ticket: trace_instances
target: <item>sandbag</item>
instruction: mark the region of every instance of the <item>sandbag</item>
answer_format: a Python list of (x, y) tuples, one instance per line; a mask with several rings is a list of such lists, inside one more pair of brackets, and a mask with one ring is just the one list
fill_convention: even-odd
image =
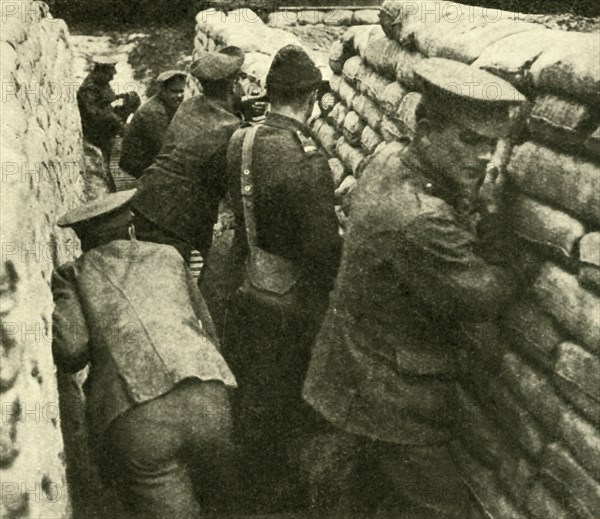
[(597, 514), (600, 509), (600, 484), (591, 477), (573, 458), (562, 446), (556, 443), (552, 443), (546, 447), (542, 460), (540, 470), (541, 478), (549, 488), (562, 497), (562, 501), (582, 519), (597, 519)]
[(597, 59), (600, 54), (600, 40), (595, 33), (568, 32), (560, 31), (561, 39), (543, 50), (532, 65), (530, 71), (534, 86), (537, 90), (552, 92), (574, 97), (585, 103), (598, 104), (600, 100), (600, 60)]
[(329, 154), (333, 155), (335, 152), (336, 142), (339, 137), (339, 134), (336, 128), (335, 128), (326, 121), (324, 121), (319, 127), (316, 131), (316, 135), (319, 141), (323, 147)]
[(353, 15), (353, 11), (349, 10), (335, 8), (335, 9), (328, 10), (323, 18), (322, 23), (326, 25), (337, 26), (348, 26), (352, 25)]
[(530, 142), (526, 143), (514, 149), (507, 170), (517, 187), (538, 199), (570, 212), (584, 221), (600, 226), (600, 205), (598, 201), (598, 194), (600, 190), (600, 165), (575, 157), (556, 152), (546, 147)]
[(399, 125), (404, 134), (408, 135), (412, 138), (416, 130), (417, 122), (417, 110), (420, 104), (422, 97), (420, 93), (414, 92), (410, 92), (405, 95), (400, 103), (400, 105), (393, 118)]
[(536, 99), (528, 118), (528, 127), (537, 140), (561, 147), (580, 147), (594, 128), (590, 127), (591, 119), (588, 107), (583, 104), (574, 101), (561, 98), (551, 94), (543, 94)]
[(476, 399), (461, 386), (457, 384), (457, 400), (458, 416), (457, 425), (468, 451), (478, 462), (491, 469), (495, 470), (499, 468), (504, 452), (502, 445), (503, 439), (498, 428), (483, 411)]
[(380, 110), (376, 103), (367, 96), (362, 94), (354, 98), (353, 103), (353, 108), (366, 123), (374, 130), (378, 130), (381, 123), (382, 115)]
[(381, 74), (387, 76), (393, 80), (396, 76), (396, 67), (402, 56), (406, 53), (398, 43), (384, 36), (377, 38), (371, 37), (368, 42), (364, 56), (365, 61), (372, 67)]
[(544, 374), (530, 366), (514, 353), (506, 353), (503, 358), (502, 373), (502, 379), (523, 401), (526, 407), (543, 425), (547, 433), (551, 435), (557, 426), (562, 405), (560, 399)]
[(552, 317), (543, 311), (535, 301), (524, 299), (519, 301), (510, 307), (504, 318), (504, 324), (510, 341), (518, 352), (533, 360), (546, 369), (553, 369), (557, 348), (563, 339), (557, 326)]
[(346, 168), (352, 171), (352, 172), (356, 177), (360, 176), (360, 170), (361, 162), (365, 159), (365, 155), (359, 150), (350, 145), (342, 136), (337, 142), (336, 147), (336, 152), (339, 157)]
[(496, 322), (490, 321), (482, 322), (465, 322), (460, 324), (461, 334), (461, 338), (467, 348), (480, 359), (488, 374), (497, 372), (501, 364), (503, 354), (507, 351), (508, 347), (502, 335), (502, 331), (500, 327)]
[(541, 453), (546, 441), (546, 435), (540, 424), (526, 408), (524, 403), (509, 389), (507, 385), (493, 379), (489, 383), (489, 396), (497, 411), (496, 418), (502, 425), (503, 430), (513, 437), (533, 459), (536, 459)]
[(498, 471), (499, 479), (503, 487), (508, 491), (508, 495), (515, 504), (520, 507), (524, 504), (528, 496), (528, 490), (530, 485), (537, 473), (537, 467), (528, 460), (526, 456), (522, 455), (518, 450), (505, 445), (505, 450), (500, 462), (500, 466)]
[[(342, 76), (353, 88), (357, 89), (357, 79), (360, 73), (363, 80), (366, 76), (364, 70), (366, 66), (360, 56), (353, 56), (344, 63), (342, 71)], [(358, 72), (363, 68), (363, 72)]]
[(329, 80), (331, 90), (335, 95), (339, 96), (339, 89), (343, 79), (340, 73), (339, 75), (334, 74), (330, 80), (330, 82)]
[(379, 24), (379, 11), (375, 9), (362, 9), (354, 11), (352, 18), (351, 25), (364, 25)]
[(580, 252), (578, 278), (580, 285), (600, 295), (600, 232), (593, 232), (586, 235), (582, 238), (579, 244), (579, 254)]
[(373, 153), (378, 146), (383, 142), (383, 139), (379, 133), (378, 133), (369, 126), (366, 126), (363, 131), (361, 135), (361, 145), (367, 154)]
[(521, 238), (545, 250), (550, 257), (559, 259), (572, 261), (575, 256), (576, 244), (585, 233), (585, 228), (580, 222), (565, 213), (538, 202), (525, 195), (516, 194), (513, 198), (508, 211), (514, 231)]
[(342, 131), (344, 137), (350, 145), (354, 146), (358, 146), (360, 143), (361, 134), (365, 127), (366, 123), (360, 117), (357, 113), (353, 111), (349, 111), (344, 120)]
[(344, 103), (348, 109), (351, 109), (353, 100), (356, 95), (356, 92), (348, 82), (343, 79), (339, 84), (338, 94), (340, 98)]
[(332, 121), (339, 130), (341, 130), (343, 126), (345, 118), (348, 112), (348, 108), (341, 102), (337, 102), (334, 106), (330, 113), (328, 114), (328, 118)]
[(569, 410), (564, 410), (561, 414), (560, 421), (558, 428), (559, 436), (572, 453), (579, 464), (596, 480), (600, 482), (600, 431), (590, 423), (573, 411)]
[(562, 342), (558, 347), (552, 382), (558, 388), (558, 392), (571, 403), (578, 412), (596, 426), (600, 428), (600, 359), (585, 350), (578, 345), (570, 342)]
[(565, 510), (563, 506), (544, 485), (540, 480), (534, 484), (529, 493), (526, 504), (526, 509), (531, 515), (531, 519), (572, 519), (572, 515), (570, 511)]
[(600, 158), (600, 126), (588, 138), (585, 143), (585, 148), (589, 153), (593, 155), (597, 158)]
[(532, 25), (530, 30), (510, 35), (503, 39), (492, 44), (483, 50), (477, 60), (473, 62), (473, 66), (484, 69), (512, 83), (519, 89), (530, 90), (533, 85), (533, 79), (530, 72), (531, 65), (544, 50), (554, 44), (563, 42), (562, 36), (565, 32), (548, 30), (541, 26)]
[(368, 25), (366, 26), (361, 26), (351, 27), (346, 33), (346, 34), (350, 33), (354, 50), (364, 58), (366, 54), (369, 41), (372, 38), (376, 39), (384, 36), (382, 29), (379, 25)]
[(329, 54), (329, 65), (332, 71), (336, 74), (342, 74), (344, 63), (349, 59), (350, 55), (347, 49), (342, 40), (338, 40), (332, 44)]
[(312, 25), (324, 23), (324, 19), (329, 13), (325, 11), (313, 10), (308, 10), (298, 11), (297, 14), (296, 25)]
[(600, 300), (596, 295), (580, 286), (576, 277), (564, 271), (554, 264), (549, 262), (545, 262), (538, 277), (533, 286), (533, 292), (542, 308), (556, 319), (558, 323), (586, 348), (593, 353), (598, 353), (600, 349)]
[(465, 447), (457, 442), (453, 442), (450, 446), (452, 455), (456, 462), (467, 486), (469, 487), (474, 498), (489, 517), (496, 519), (527, 519), (515, 506), (505, 494), (498, 481), (494, 472), (481, 465), (469, 455)]
[(372, 69), (365, 79), (362, 85), (362, 93), (363, 93), (369, 96), (378, 103), (381, 104), (384, 98), (384, 93), (386, 89), (392, 82)]
[(380, 126), (380, 132), (384, 140), (387, 142), (399, 141), (405, 137), (406, 137), (406, 132), (401, 130), (396, 123), (396, 122), (386, 115), (385, 114), (382, 118)]
[(385, 114), (393, 117), (398, 110), (402, 100), (407, 93), (407, 91), (399, 82), (390, 82), (383, 92), (381, 101), (381, 106)]
[(295, 25), (298, 17), (296, 12), (290, 11), (276, 11), (269, 14), (268, 17), (267, 22), (269, 26), (278, 28), (282, 28), (290, 26)]

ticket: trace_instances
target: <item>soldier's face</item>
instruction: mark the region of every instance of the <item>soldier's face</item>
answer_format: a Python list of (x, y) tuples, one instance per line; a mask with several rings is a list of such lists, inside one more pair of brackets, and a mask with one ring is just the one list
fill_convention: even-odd
[(174, 78), (165, 85), (162, 91), (162, 97), (165, 102), (170, 108), (175, 109), (180, 105), (183, 100), (185, 88), (185, 79), (181, 78)]
[(425, 157), (426, 161), (455, 184), (464, 190), (466, 194), (476, 196), (485, 177), (486, 167), (491, 160), (497, 143), (497, 138), (481, 135), (471, 129), (451, 121), (432, 123), (428, 128), (425, 135), (426, 149), (421, 150)]

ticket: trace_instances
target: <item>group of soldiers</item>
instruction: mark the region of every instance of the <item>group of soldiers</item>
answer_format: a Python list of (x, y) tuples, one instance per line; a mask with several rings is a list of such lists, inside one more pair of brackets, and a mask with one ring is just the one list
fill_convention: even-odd
[[(160, 91), (137, 111), (125, 132), (120, 166), (139, 179), (138, 189), (110, 194), (64, 215), (57, 224), (72, 228), (81, 241), (83, 255), (55, 271), (52, 286), (55, 300), (53, 354), (59, 369), (73, 372), (91, 364), (86, 386), (88, 425), (96, 460), (106, 482), (116, 486), (123, 503), (134, 517), (185, 518), (215, 510), (257, 513), (306, 510), (348, 518), (353, 513), (424, 519), (469, 517), (469, 495), (449, 452), (457, 412), (454, 397), (460, 345), (453, 336), (465, 322), (494, 319), (522, 283), (512, 265), (502, 214), (504, 184), (501, 168), (491, 167), (495, 151), (511, 136), (511, 108), (524, 100), (507, 82), (476, 68), (437, 58), (424, 59), (415, 72), (423, 87), (415, 137), (408, 143), (392, 142), (370, 157), (359, 180), (344, 192), (343, 244), (332, 172), (336, 167), (312, 137), (307, 124), (323, 86), (320, 70), (302, 48), (287, 45), (274, 56), (266, 81), (269, 108), (259, 123), (243, 122), (239, 80), (245, 54), (235, 46), (204, 54), (191, 65), (190, 72), (202, 85), (202, 93), (182, 101), (186, 73), (171, 71), (159, 76)], [(224, 199), (235, 215), (234, 242), (226, 254), (214, 254), (213, 227)], [(197, 287), (188, 270), (192, 250), (198, 250), (207, 263)], [(484, 94), (490, 82), (501, 88), (493, 99)]]

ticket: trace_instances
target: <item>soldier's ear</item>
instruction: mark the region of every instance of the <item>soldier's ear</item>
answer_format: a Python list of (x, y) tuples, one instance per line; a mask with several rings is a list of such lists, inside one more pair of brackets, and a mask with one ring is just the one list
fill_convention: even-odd
[(423, 119), (419, 119), (416, 126), (415, 139), (420, 146), (426, 147), (430, 145), (429, 135), (433, 127), (433, 126), (430, 120), (426, 118), (421, 118)]

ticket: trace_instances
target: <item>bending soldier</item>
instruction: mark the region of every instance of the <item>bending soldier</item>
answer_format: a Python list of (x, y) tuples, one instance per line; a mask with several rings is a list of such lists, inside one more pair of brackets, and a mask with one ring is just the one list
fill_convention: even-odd
[(202, 509), (220, 508), (232, 497), (226, 493), (235, 487), (235, 458), (231, 435), (229, 389), (237, 384), (218, 349), (209, 314), (183, 260), (173, 247), (136, 240), (129, 202), (135, 190), (109, 194), (59, 219), (59, 226), (72, 227), (81, 241), (83, 254), (75, 261), (59, 267), (52, 276), (52, 288), (55, 305), (53, 316), (53, 355), (58, 368), (72, 373), (91, 363), (90, 373), (85, 385), (87, 422), (93, 451), (106, 482), (115, 486), (124, 505), (136, 518), (196, 518)]

